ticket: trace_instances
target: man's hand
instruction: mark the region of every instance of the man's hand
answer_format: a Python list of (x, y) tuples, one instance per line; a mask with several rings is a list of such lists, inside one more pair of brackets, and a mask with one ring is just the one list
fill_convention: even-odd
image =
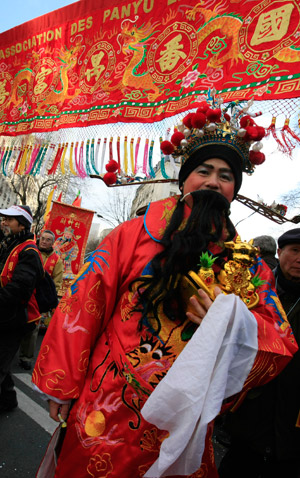
[[(186, 313), (187, 317), (193, 322), (200, 325), (208, 310), (211, 306), (213, 302), (208, 295), (208, 294), (199, 288), (198, 293), (201, 299), (201, 304), (195, 295), (190, 298), (190, 301), (193, 306), (195, 313), (189, 312)], [(214, 292), (216, 297), (223, 292), (221, 290), (219, 287), (215, 287)]]
[(63, 419), (65, 421), (68, 415), (69, 407), (70, 409), (70, 404), (60, 404), (50, 399), (48, 400), (49, 406), (49, 414), (52, 419), (60, 423)]

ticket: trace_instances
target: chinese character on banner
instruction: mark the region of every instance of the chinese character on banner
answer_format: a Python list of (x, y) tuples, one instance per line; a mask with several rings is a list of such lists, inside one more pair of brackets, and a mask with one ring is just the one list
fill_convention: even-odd
[(56, 239), (54, 245), (55, 252), (59, 255), (63, 262), (64, 266), (64, 278), (63, 293), (71, 281), (75, 278), (83, 264), (85, 251), (89, 233), (94, 213), (94, 211), (59, 202), (54, 201), (47, 226), (55, 235)]

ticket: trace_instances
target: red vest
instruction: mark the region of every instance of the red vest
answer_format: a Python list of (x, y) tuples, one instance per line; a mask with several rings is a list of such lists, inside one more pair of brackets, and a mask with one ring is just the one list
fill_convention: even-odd
[[(29, 239), (16, 246), (11, 252), (6, 261), (0, 276), (1, 282), (1, 286), (4, 287), (11, 281), (13, 276), (13, 272), (18, 262), (18, 258), (21, 251), (26, 248), (35, 250), (39, 255), (42, 263), (42, 260), (40, 254), (34, 241)], [(40, 314), (34, 291), (28, 302), (27, 306), (28, 318), (28, 322), (32, 322), (37, 320), (40, 318), (41, 314)]]
[(53, 271), (57, 263), (60, 259), (60, 256), (53, 251), (46, 259), (44, 263), (44, 268), (49, 274), (52, 278), (53, 272)]

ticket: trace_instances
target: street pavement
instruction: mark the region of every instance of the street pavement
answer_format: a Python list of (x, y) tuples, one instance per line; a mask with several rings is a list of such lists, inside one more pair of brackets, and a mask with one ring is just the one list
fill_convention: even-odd
[[(11, 412), (0, 414), (0, 478), (23, 478), (27, 477), (34, 478), (41, 460), (44, 454), (51, 436), (57, 425), (48, 415), (47, 407), (47, 403), (42, 400), (37, 392), (32, 389), (31, 380), (31, 372), (22, 370), (18, 364), (17, 356), (13, 365), (12, 370), (17, 392), (19, 406)], [(39, 336), (37, 350), (38, 350), (44, 336)]]

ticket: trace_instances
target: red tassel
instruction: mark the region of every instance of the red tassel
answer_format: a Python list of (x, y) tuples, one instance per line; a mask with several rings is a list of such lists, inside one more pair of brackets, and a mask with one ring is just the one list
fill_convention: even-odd
[(118, 164), (115, 160), (111, 159), (110, 159), (109, 163), (107, 163), (105, 167), (108, 173), (109, 172), (116, 172), (118, 169)]
[(296, 142), (300, 144), (300, 137), (296, 135), (296, 133), (292, 130), (291, 129), (289, 125), (290, 119), (288, 118), (286, 118), (284, 125), (281, 131), (282, 135), (282, 137), (286, 139), (291, 145), (292, 147), (294, 146), (292, 142), (286, 135), (289, 134)]
[(107, 186), (108, 185), (115, 184), (117, 180), (117, 177), (115, 173), (111, 172), (107, 172), (103, 177), (103, 180)]
[(175, 148), (174, 149), (174, 145), (170, 142), (165, 140), (165, 141), (162, 142), (160, 146), (161, 151), (166, 155), (169, 155), (173, 153)]
[(55, 174), (57, 168), (61, 158), (65, 145), (66, 144), (61, 145), (60, 143), (54, 160), (53, 163), (52, 167), (48, 170), (48, 175), (53, 174)]
[(279, 146), (279, 149), (281, 152), (288, 153), (288, 149), (286, 147), (280, 140), (277, 135), (275, 127), (276, 121), (276, 117), (273, 117), (270, 125), (266, 130), (266, 138), (271, 133), (274, 139), (275, 139)]

